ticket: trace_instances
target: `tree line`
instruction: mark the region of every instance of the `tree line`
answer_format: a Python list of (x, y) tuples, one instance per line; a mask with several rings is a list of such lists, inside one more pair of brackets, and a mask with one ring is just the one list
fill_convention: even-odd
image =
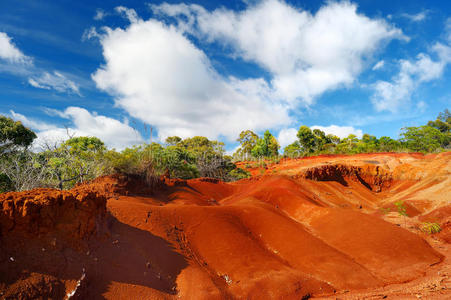
[[(428, 121), (427, 125), (416, 127), (408, 127), (402, 128), (399, 140), (387, 136), (377, 137), (369, 134), (365, 134), (360, 138), (353, 134), (341, 139), (333, 134), (328, 134), (318, 129), (312, 129), (305, 125), (301, 125), (297, 133), (297, 140), (283, 149), (283, 156), (292, 158), (312, 155), (327, 154), (352, 154), (378, 152), (420, 152), (427, 153), (447, 150), (451, 148), (451, 112), (447, 109), (440, 113), (435, 121)], [(278, 149), (280, 148), (274, 136), (267, 130), (262, 138), (250, 130), (242, 131), (237, 141), (241, 144), (233, 156), (239, 160), (245, 160), (266, 157), (266, 158), (280, 155)]]
[[(234, 162), (248, 160), (277, 159), (281, 157), (279, 142), (268, 130), (261, 136), (249, 130), (242, 131), (237, 140), (241, 144), (232, 156), (226, 155), (224, 143), (199, 136), (183, 139), (176, 136), (168, 137), (163, 144), (155, 143), (138, 145), (119, 151), (107, 148), (103, 142), (96, 137), (69, 137), (65, 142), (41, 145), (44, 150), (37, 152), (30, 151), (30, 146), (37, 137), (35, 133), (20, 122), (0, 115), (0, 192), (26, 190), (38, 187), (49, 187), (65, 189), (100, 176), (119, 172), (141, 176), (150, 182), (161, 175), (185, 179), (200, 177), (210, 177), (228, 181), (250, 177), (249, 172), (237, 167)], [(322, 154), (349, 154), (373, 152), (398, 152), (402, 151), (425, 152), (435, 152), (451, 149), (451, 114), (447, 108), (434, 121), (430, 121), (424, 126), (403, 128), (399, 140), (384, 136), (379, 138), (365, 133), (360, 139), (352, 134), (343, 139), (303, 125), (297, 131), (297, 140), (283, 149), (283, 157), (299, 157)]]
[(199, 136), (183, 139), (176, 136), (168, 137), (164, 144), (155, 143), (138, 145), (119, 151), (107, 148), (103, 142), (97, 137), (70, 137), (62, 143), (46, 143), (40, 146), (44, 149), (38, 152), (31, 151), (30, 147), (36, 137), (35, 133), (18, 122), (4, 116), (0, 116), (0, 192), (29, 190), (38, 187), (49, 187), (63, 189), (68, 189), (79, 183), (94, 179), (99, 176), (117, 173), (122, 173), (138, 175), (150, 182), (163, 175), (170, 177), (186, 179), (201, 177), (210, 177), (228, 181), (249, 177), (248, 171), (237, 168), (232, 161), (232, 157), (225, 155), (225, 147), (224, 143)]

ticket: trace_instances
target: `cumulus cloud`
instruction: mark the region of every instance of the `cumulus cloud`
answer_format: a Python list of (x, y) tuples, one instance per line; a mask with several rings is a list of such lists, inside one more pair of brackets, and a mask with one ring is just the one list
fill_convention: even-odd
[(10, 110), (10, 114), (13, 119), (22, 122), (23, 125), (27, 127), (31, 128), (34, 130), (42, 131), (55, 129), (58, 127), (51, 124), (37, 120), (32, 119), (28, 118), (24, 115), (17, 113), (12, 110)]
[(431, 81), (441, 77), (446, 67), (451, 61), (451, 46), (440, 43), (435, 43), (431, 49), (431, 53), (437, 56), (435, 60), (428, 54), (422, 53), (418, 54), (414, 60), (399, 60), (400, 69), (398, 73), (394, 76), (391, 81), (378, 81), (372, 85), (374, 92), (371, 100), (377, 111), (385, 111), (397, 112), (402, 105), (409, 102), (412, 94), (418, 87), (422, 83)]
[(341, 138), (345, 138), (351, 134), (353, 134), (360, 138), (364, 135), (361, 129), (357, 129), (352, 126), (339, 126), (335, 125), (325, 126), (320, 126), (316, 125), (311, 127), (313, 131), (313, 129), (319, 129), (326, 133), (327, 134), (331, 134), (337, 136)]
[(305, 104), (312, 104), (315, 97), (326, 91), (352, 84), (365, 66), (365, 59), (369, 57), (386, 42), (396, 38), (406, 39), (401, 30), (394, 27), (380, 19), (371, 19), (357, 12), (357, 6), (346, 1), (340, 2), (328, 2), (313, 15), (309, 12), (298, 9), (278, 0), (264, 0), (248, 6), (246, 10), (237, 12), (222, 8), (210, 12), (198, 5), (172, 4), (152, 5), (153, 13), (176, 18), (178, 29), (211, 42), (218, 42), (232, 49), (232, 55), (256, 63), (272, 74), (271, 84), (277, 96), (295, 105), (300, 101)]
[[(396, 38), (405, 38), (400, 30), (380, 19), (371, 19), (357, 12), (357, 7), (347, 2), (328, 2), (315, 14), (295, 8), (282, 1), (266, 0), (248, 6), (244, 11), (236, 12), (222, 8), (209, 12), (199, 5), (171, 4), (152, 5), (155, 19), (142, 20), (134, 10), (120, 6), (115, 10), (130, 21), (130, 25), (123, 28), (102, 27), (102, 33), (89, 34), (99, 38), (102, 47), (105, 64), (99, 67), (92, 77), (98, 87), (114, 96), (116, 105), (124, 109), (131, 115), (158, 128), (160, 138), (175, 134), (183, 137), (201, 134), (211, 138), (224, 137), (234, 140), (242, 129), (260, 130), (285, 126), (291, 124), (290, 111), (300, 105), (312, 104), (315, 97), (328, 90), (351, 84), (367, 64), (366, 59), (387, 42)], [(220, 43), (230, 50), (230, 55), (256, 64), (268, 71), (271, 79), (256, 78), (240, 79), (221, 75), (216, 71), (207, 55), (190, 40), (195, 37), (206, 43)]]
[(44, 122), (31, 119), (21, 114), (11, 111), (11, 115), (14, 119), (19, 120), (25, 125), (37, 131), (37, 138), (34, 143), (34, 148), (38, 148), (45, 143), (58, 143), (67, 139), (69, 134), (75, 136), (92, 136), (100, 138), (109, 148), (115, 148), (119, 150), (144, 142), (142, 136), (129, 125), (125, 122), (121, 122), (115, 119), (89, 112), (86, 109), (78, 107), (69, 107), (63, 111), (56, 111), (60, 117), (67, 119), (72, 124), (64, 128), (60, 127)]
[(4, 32), (0, 32), (0, 59), (6, 60), (6, 61), (14, 63), (29, 63), (31, 62), (31, 58), (23, 54), (16, 46), (13, 42), (11, 37), (10, 37)]
[(241, 130), (246, 129), (260, 130), (291, 122), (286, 106), (273, 100), (270, 89), (264, 79), (252, 79), (242, 80), (231, 77), (225, 78), (216, 72), (207, 56), (176, 28), (152, 19), (145, 21), (138, 18), (135, 12), (121, 8), (117, 10), (128, 16), (131, 22), (130, 26), (125, 29), (118, 28), (106, 30), (100, 41), (106, 63), (91, 76), (99, 88), (115, 96), (116, 104), (127, 111), (131, 115), (149, 124), (156, 125), (161, 139), (171, 135), (187, 136), (202, 135), (212, 138), (224, 136), (231, 140), (236, 138)]
[(298, 129), (294, 128), (285, 128), (280, 130), (278, 135), (277, 139), (282, 149), (290, 144), (294, 142), (298, 139), (297, 137), (297, 133)]
[(65, 92), (74, 93), (81, 96), (78, 84), (77, 84), (62, 74), (54, 70), (53, 75), (47, 72), (43, 72), (43, 73), (28, 79), (29, 84), (36, 88), (46, 89), (50, 90), (51, 89), (55, 90), (59, 92)]

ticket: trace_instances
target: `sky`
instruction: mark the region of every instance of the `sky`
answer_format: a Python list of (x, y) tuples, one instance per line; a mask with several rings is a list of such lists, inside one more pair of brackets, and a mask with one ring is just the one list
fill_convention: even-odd
[(451, 106), (451, 1), (412, 0), (310, 1), (249, 0), (233, 1), (108, 1), (92, 0), (68, 1), (2, 0), (0, 4), (0, 113), (20, 121), (38, 134), (35, 147), (63, 140), (70, 136), (97, 136), (109, 147), (119, 149), (150, 141), (162, 142), (169, 136), (189, 137), (199, 135), (225, 142), (228, 152), (237, 147), (236, 139), (241, 131), (249, 129), (261, 134), (268, 129), (277, 137), (282, 147), (294, 141), (298, 127), (304, 125), (343, 137), (352, 133), (360, 137), (363, 133), (398, 138), (402, 127), (423, 125)]

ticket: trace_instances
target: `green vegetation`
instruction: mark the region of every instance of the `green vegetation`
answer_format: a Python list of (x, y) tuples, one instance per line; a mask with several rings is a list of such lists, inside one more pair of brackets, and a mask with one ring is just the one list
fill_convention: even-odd
[(25, 148), (31, 145), (31, 144), (36, 137), (35, 133), (29, 129), (23, 126), (21, 122), (17, 121), (13, 121), (12, 119), (0, 115), (0, 154), (4, 154), (15, 150), (19, 148)]
[(269, 157), (278, 156), (278, 151), (280, 147), (278, 143), (276, 138), (268, 131), (270, 130), (266, 130), (264, 134), (263, 138), (258, 138), (254, 146), (251, 150), (252, 157), (253, 156), (258, 158), (263, 157)]
[(428, 234), (432, 234), (437, 233), (441, 231), (441, 228), (439, 224), (438, 223), (430, 222), (424, 222), (423, 224), (422, 222), (421, 229), (422, 231)]
[[(155, 143), (138, 145), (119, 151), (107, 149), (103, 142), (95, 137), (71, 137), (64, 142), (54, 145), (45, 145), (44, 150), (40, 152), (32, 152), (29, 148), (36, 136), (34, 132), (8, 117), (0, 116), (0, 192), (15, 190), (19, 191), (40, 187), (53, 187), (63, 189), (71, 188), (75, 185), (102, 175), (120, 172), (142, 176), (150, 183), (161, 175), (185, 179), (200, 177), (210, 177), (228, 181), (246, 178), (251, 174), (246, 170), (257, 166), (263, 174), (267, 164), (276, 164), (280, 162), (279, 144), (276, 138), (267, 129), (262, 137), (249, 130), (242, 131), (237, 140), (241, 145), (232, 157), (225, 154), (224, 143), (199, 136), (183, 139), (177, 136), (168, 137), (164, 144)], [(379, 138), (365, 133), (361, 139), (352, 134), (343, 139), (316, 129), (312, 130), (306, 126), (300, 126), (297, 136), (298, 140), (284, 148), (283, 157), (301, 157), (322, 154), (349, 154), (386, 151), (395, 152), (403, 151), (436, 152), (443, 151), (451, 148), (451, 113), (447, 110), (439, 114), (435, 121), (430, 121), (424, 126), (403, 128), (399, 140), (384, 136)], [(255, 163), (247, 163), (243, 169), (237, 168), (233, 161), (255, 161)], [(401, 202), (397, 212), (405, 213)]]
[(396, 206), (396, 207), (399, 215), (404, 216), (408, 216), (407, 212), (406, 211), (406, 207), (404, 206), (404, 202), (402, 201), (398, 201), (393, 204)]
[(406, 220), (407, 216), (408, 218), (407, 210), (405, 206), (403, 201), (400, 200), (400, 201), (395, 202), (394, 204), (397, 209), (397, 211), (399, 215), (404, 217), (404, 220), (405, 226), (407, 229)]
[(44, 150), (37, 153), (30, 151), (29, 147), (36, 137), (35, 133), (25, 127), (20, 123), (5, 117), (0, 117), (2, 154), (0, 158), (0, 192), (28, 190), (37, 187), (53, 187), (61, 189), (70, 188), (79, 183), (94, 179), (99, 176), (119, 172), (138, 175), (145, 179), (150, 183), (162, 175), (186, 179), (200, 177), (207, 177), (218, 178), (225, 181), (236, 180), (249, 177), (250, 173), (235, 166), (231, 157), (226, 155), (223, 143), (198, 136), (184, 139), (175, 136), (167, 138), (165, 146), (157, 143), (137, 145), (122, 151), (108, 150), (100, 139), (93, 137), (72, 137), (58, 145), (44, 145)]
[(297, 134), (298, 140), (284, 148), (283, 156), (288, 157), (301, 157), (310, 155), (329, 154), (352, 154), (378, 152), (421, 152), (425, 153), (445, 151), (451, 148), (451, 114), (447, 108), (444, 112), (440, 113), (435, 121), (429, 121), (427, 125), (416, 127), (408, 127), (402, 128), (399, 140), (395, 140), (389, 137), (385, 136), (378, 138), (368, 134), (364, 134), (361, 139), (352, 134), (343, 139), (329, 134), (327, 135), (319, 129), (312, 130), (308, 127), (304, 125), (300, 127)]

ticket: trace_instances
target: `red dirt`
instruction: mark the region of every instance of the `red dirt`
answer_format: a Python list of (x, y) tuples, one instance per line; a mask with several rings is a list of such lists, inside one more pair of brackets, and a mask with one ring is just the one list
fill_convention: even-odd
[[(71, 299), (306, 299), (310, 297), (330, 299), (410, 299), (414, 298), (443, 299), (451, 298), (451, 153), (429, 155), (380, 153), (349, 156), (324, 156), (292, 160), (283, 160), (264, 169), (251, 169), (254, 177), (233, 183), (226, 183), (206, 178), (185, 181), (163, 178), (151, 188), (138, 179), (119, 175), (99, 178), (88, 184), (79, 186), (69, 191), (41, 189), (20, 193), (0, 194), (0, 297), (7, 299), (32, 299), (36, 298)], [(421, 231), (423, 222), (437, 222), (443, 228), (440, 233), (430, 235)], [(407, 217), (399, 215), (394, 204), (401, 201), (407, 209)], [(239, 163), (244, 169), (247, 163)]]

